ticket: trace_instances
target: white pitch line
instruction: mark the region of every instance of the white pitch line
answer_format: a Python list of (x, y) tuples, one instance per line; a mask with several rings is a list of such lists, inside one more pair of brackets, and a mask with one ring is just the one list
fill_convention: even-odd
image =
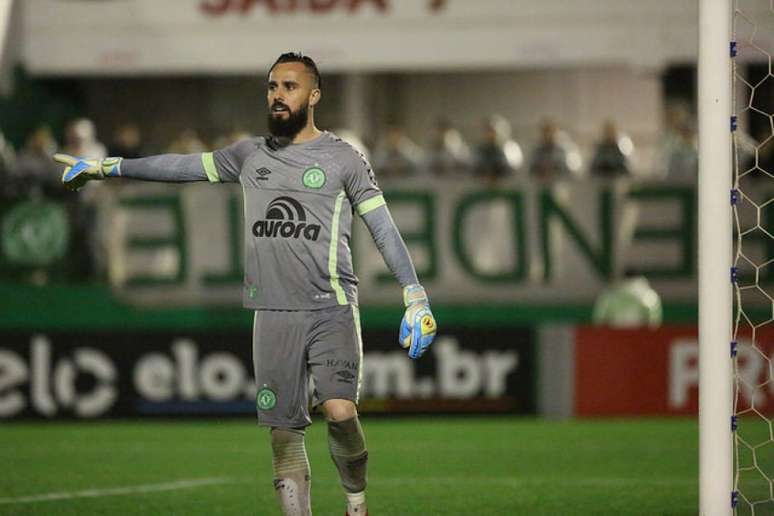
[[(592, 477), (580, 479), (565, 479), (533, 477), (519, 478), (507, 477), (424, 477), (421, 482), (425, 484), (472, 484), (503, 485), (514, 488), (548, 484), (566, 487), (610, 487), (634, 485), (645, 485), (656, 487), (697, 484), (698, 480), (689, 478), (655, 479)], [(185, 479), (172, 482), (101, 489), (92, 489), (69, 492), (56, 492), (22, 497), (0, 498), (0, 505), (31, 503), (86, 498), (137, 494), (168, 491), (232, 483), (248, 482), (252, 480), (214, 477), (198, 479)], [(416, 479), (394, 478), (387, 477), (373, 482), (384, 485), (413, 485), (417, 483)]]
[[(542, 485), (548, 485), (566, 487), (626, 487), (632, 485), (643, 485), (653, 487), (657, 487), (681, 485), (698, 485), (698, 478), (647, 479), (635, 478), (591, 477), (573, 479), (530, 477), (422, 477), (421, 484), (474, 484), (503, 485), (516, 488), (521, 487), (532, 487)], [(417, 479), (399, 478), (383, 478), (379, 480), (372, 480), (371, 484), (413, 485), (417, 483)]]
[(91, 489), (68, 492), (55, 492), (29, 496), (0, 498), (0, 504), (18, 504), (86, 498), (136, 494), (168, 491), (231, 483), (236, 481), (232, 479), (212, 477), (214, 478), (185, 479), (164, 483), (129, 486), (101, 489)]

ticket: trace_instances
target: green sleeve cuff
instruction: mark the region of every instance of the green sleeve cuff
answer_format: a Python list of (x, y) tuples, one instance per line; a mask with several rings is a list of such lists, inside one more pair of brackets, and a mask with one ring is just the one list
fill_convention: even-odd
[(378, 195), (364, 201), (357, 205), (356, 209), (359, 215), (362, 216), (369, 212), (382, 206), (387, 205), (382, 195)]
[(220, 178), (214, 161), (213, 152), (206, 152), (202, 154), (202, 163), (208, 179), (211, 183), (220, 182)]

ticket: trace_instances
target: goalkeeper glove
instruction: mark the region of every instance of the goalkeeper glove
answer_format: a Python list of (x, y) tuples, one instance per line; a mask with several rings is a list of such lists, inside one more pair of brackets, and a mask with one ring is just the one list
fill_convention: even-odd
[(400, 326), (399, 339), (401, 346), (408, 349), (409, 357), (413, 359), (420, 358), (431, 344), (436, 335), (437, 325), (429, 306), (428, 298), (422, 286), (416, 284), (407, 286), (403, 290), (404, 303), (406, 310)]
[(62, 182), (66, 188), (73, 191), (78, 191), (88, 180), (101, 180), (107, 177), (115, 177), (120, 176), (120, 164), (123, 158), (112, 157), (101, 159), (84, 159), (64, 154), (54, 154), (53, 159), (57, 162), (66, 165), (62, 177)]

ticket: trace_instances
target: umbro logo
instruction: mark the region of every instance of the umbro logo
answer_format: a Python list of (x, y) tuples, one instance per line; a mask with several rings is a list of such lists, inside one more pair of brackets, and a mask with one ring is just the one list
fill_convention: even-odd
[(268, 175), (272, 173), (271, 172), (268, 168), (262, 167), (258, 169), (257, 168), (256, 172), (258, 175), (255, 179), (262, 180), (268, 180)]
[(339, 377), (337, 380), (339, 382), (352, 384), (354, 379), (357, 377), (354, 374), (346, 370), (336, 371), (335, 375)]

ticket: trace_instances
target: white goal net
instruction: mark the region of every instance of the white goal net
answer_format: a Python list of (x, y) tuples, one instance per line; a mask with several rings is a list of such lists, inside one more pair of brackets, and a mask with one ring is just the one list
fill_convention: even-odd
[(731, 274), (735, 296), (735, 321), (730, 352), (734, 362), (734, 409), (731, 423), (734, 437), (734, 482), (732, 504), (735, 514), (774, 515), (774, 365), (772, 361), (774, 350), (774, 76), (772, 72), (772, 56), (774, 52), (774, 0), (735, 0), (730, 50), (733, 64), (733, 115), (731, 121), (734, 155), (734, 185), (731, 195), (735, 227), (734, 265)]

